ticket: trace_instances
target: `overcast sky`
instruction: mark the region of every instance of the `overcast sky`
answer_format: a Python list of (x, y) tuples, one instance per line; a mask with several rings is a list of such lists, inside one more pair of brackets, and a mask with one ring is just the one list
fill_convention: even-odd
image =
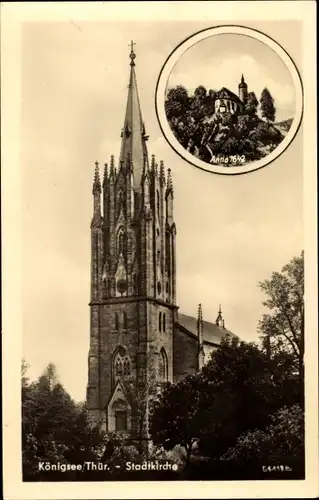
[(276, 121), (293, 118), (295, 110), (295, 91), (292, 78), (288, 69), (285, 64), (275, 51), (264, 43), (250, 36), (235, 34), (219, 34), (204, 39), (191, 46), (181, 57), (175, 65), (169, 77), (168, 88), (181, 84), (187, 88), (191, 94), (199, 85), (203, 85), (208, 89), (220, 90), (224, 86), (238, 95), (238, 85), (243, 73), (248, 86), (248, 91), (253, 91), (259, 100), (262, 91), (266, 86), (275, 100), (276, 112)]
[[(257, 325), (262, 313), (262, 295), (258, 288), (258, 282), (268, 277), (301, 251), (303, 243), (302, 200), (302, 145), (300, 133), (282, 156), (270, 165), (256, 172), (238, 176), (221, 176), (199, 170), (182, 160), (162, 137), (155, 113), (155, 87), (159, 73), (167, 57), (180, 42), (195, 32), (211, 25), (203, 22), (113, 23), (35, 23), (24, 26), (22, 54), (22, 90), (21, 163), (23, 182), (23, 306), (23, 351), (30, 365), (30, 377), (37, 377), (50, 361), (56, 364), (61, 381), (75, 399), (84, 399), (87, 380), (87, 358), (89, 343), (90, 257), (90, 223), (92, 212), (92, 185), (94, 161), (108, 161), (110, 154), (119, 155), (120, 133), (124, 118), (129, 74), (129, 41), (134, 38), (136, 45), (136, 71), (143, 116), (149, 137), (149, 154), (155, 153), (172, 171), (175, 189), (175, 218), (177, 226), (177, 292), (180, 311), (192, 315), (196, 314), (198, 302), (202, 303), (204, 320), (214, 321), (221, 302), (227, 328), (246, 340), (257, 340)], [(290, 52), (302, 75), (302, 66), (298, 22), (284, 27), (281, 22), (254, 23), (254, 26), (274, 38)], [(253, 90), (258, 81), (247, 71), (248, 90)]]

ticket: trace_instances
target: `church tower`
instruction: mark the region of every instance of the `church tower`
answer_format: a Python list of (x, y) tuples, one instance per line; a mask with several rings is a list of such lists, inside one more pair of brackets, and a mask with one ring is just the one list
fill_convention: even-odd
[(242, 73), (241, 81), (238, 86), (238, 94), (241, 101), (246, 105), (248, 96), (248, 87), (246, 82), (245, 81), (244, 76)]
[(90, 342), (88, 364), (87, 407), (91, 418), (102, 423), (106, 431), (127, 433), (132, 436), (141, 436), (137, 414), (138, 405), (145, 405), (145, 420), (142, 431), (143, 439), (147, 437), (148, 398), (161, 388), (162, 384), (173, 381), (173, 332), (177, 314), (176, 297), (176, 253), (175, 246), (176, 230), (173, 211), (174, 192), (170, 169), (165, 173), (163, 162), (157, 163), (154, 154), (150, 159), (147, 150), (147, 137), (140, 106), (135, 69), (135, 54), (132, 41), (130, 56), (130, 72), (126, 111), (121, 137), (121, 149), (118, 163), (111, 155), (109, 165), (105, 164), (103, 177), (101, 181), (99, 166), (96, 162), (93, 186), (93, 215), (91, 225), (91, 263)]

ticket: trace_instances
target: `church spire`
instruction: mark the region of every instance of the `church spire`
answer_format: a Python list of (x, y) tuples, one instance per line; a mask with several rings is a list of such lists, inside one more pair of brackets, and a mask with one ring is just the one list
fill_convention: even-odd
[(136, 77), (135, 70), (135, 63), (136, 55), (134, 51), (134, 44), (133, 40), (130, 44), (131, 49), (129, 57), (130, 59), (130, 76), (128, 88), (128, 94), (125, 118), (122, 133), (122, 138), (120, 158), (120, 165), (123, 161), (125, 166), (129, 154), (132, 164), (134, 189), (140, 192), (144, 164), (147, 159), (147, 154), (145, 128), (142, 117), (139, 100)]
[(223, 318), (221, 309), (221, 305), (219, 305), (219, 309), (217, 318), (216, 319), (216, 325), (220, 327), (225, 328), (225, 323)]

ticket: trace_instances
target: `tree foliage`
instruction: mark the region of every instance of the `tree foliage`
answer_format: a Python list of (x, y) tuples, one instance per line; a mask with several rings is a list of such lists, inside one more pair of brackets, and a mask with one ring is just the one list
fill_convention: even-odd
[(29, 383), (26, 376), (27, 365), (23, 360), (22, 367), (22, 457), (24, 478), (28, 480), (37, 480), (42, 479), (47, 475), (39, 470), (39, 462), (48, 461), (52, 463), (71, 464), (83, 463), (84, 460), (95, 460), (102, 453), (105, 442), (105, 436), (98, 426), (89, 423), (84, 404), (75, 403), (59, 382), (55, 366), (50, 364), (36, 382)]
[(260, 283), (261, 290), (265, 293), (267, 298), (262, 304), (268, 308), (269, 312), (264, 314), (259, 324), (259, 330), (261, 337), (263, 346), (270, 358), (279, 363), (285, 362), (289, 362), (292, 369), (299, 376), (301, 384), (303, 384), (304, 372), (304, 255), (303, 251), (299, 257), (294, 257), (288, 264), (283, 267), (281, 272), (273, 272), (271, 278)]
[(200, 373), (198, 374), (190, 375), (175, 385), (170, 386), (160, 394), (153, 404), (150, 417), (150, 432), (153, 444), (162, 446), (166, 450), (172, 450), (176, 445), (180, 445), (185, 448), (188, 462), (192, 451), (193, 446), (198, 438), (203, 419), (202, 411), (203, 395), (203, 387), (205, 381)]
[[(267, 293), (268, 299), (265, 303), (271, 313), (265, 314), (261, 322), (261, 345), (251, 342), (245, 342), (232, 335), (226, 336), (199, 373), (187, 377), (177, 384), (166, 389), (155, 402), (151, 416), (150, 427), (152, 438), (156, 444), (170, 450), (178, 444), (186, 449), (189, 461), (195, 442), (198, 447), (198, 452), (215, 461), (220, 459), (249, 461), (259, 456), (260, 465), (267, 455), (273, 457), (273, 462), (285, 463), (287, 451), (297, 454), (296, 460), (299, 464), (303, 464), (303, 412), (302, 408), (303, 372), (300, 368), (303, 331), (303, 255), (295, 258), (283, 268), (282, 273), (273, 273), (272, 277), (261, 284), (262, 289)], [(290, 344), (296, 342), (295, 348)], [(260, 451), (263, 446), (265, 451)]]
[(298, 404), (291, 407), (283, 407), (272, 416), (270, 425), (264, 430), (259, 429), (247, 432), (239, 437), (235, 446), (231, 448), (222, 456), (222, 460), (229, 460), (240, 463), (254, 462), (261, 465), (266, 464), (277, 466), (281, 464), (287, 465), (298, 461), (303, 463), (304, 451), (304, 412)]
[(257, 108), (259, 103), (257, 98), (254, 92), (249, 92), (247, 98), (247, 102), (245, 108), (245, 113), (250, 116), (255, 116), (257, 112)]
[(276, 110), (273, 97), (272, 96), (267, 88), (264, 88), (261, 94), (260, 103), (261, 113), (262, 117), (266, 119), (267, 121), (274, 122), (275, 120), (276, 114)]

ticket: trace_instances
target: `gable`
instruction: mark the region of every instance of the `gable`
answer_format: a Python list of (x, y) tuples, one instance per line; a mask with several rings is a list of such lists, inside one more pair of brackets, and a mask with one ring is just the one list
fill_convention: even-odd
[(242, 104), (242, 102), (239, 98), (238, 96), (228, 89), (224, 87), (221, 90), (216, 93), (216, 95), (215, 99), (228, 99), (233, 101), (239, 104)]

